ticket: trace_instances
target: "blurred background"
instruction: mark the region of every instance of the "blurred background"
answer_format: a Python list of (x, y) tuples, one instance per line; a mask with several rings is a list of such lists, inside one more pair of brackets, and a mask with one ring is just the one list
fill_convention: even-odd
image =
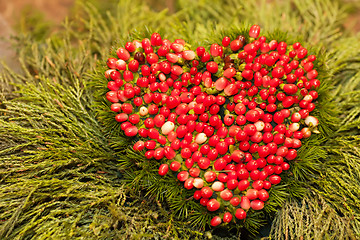
[[(8, 39), (17, 34), (26, 33), (30, 31), (36, 31), (36, 35), (40, 37), (45, 37), (51, 31), (56, 31), (57, 27), (61, 26), (62, 21), (68, 16), (75, 11), (77, 7), (76, 0), (14, 0), (10, 1), (6, 0), (0, 0), (0, 61), (3, 61), (9, 65), (12, 69), (16, 70), (19, 68), (16, 59), (15, 53), (10, 44)], [(167, 9), (169, 13), (173, 13), (177, 11), (177, 7), (176, 0), (143, 0), (154, 10), (159, 11)], [(347, 18), (343, 26), (355, 33), (360, 32), (360, 8), (356, 9), (351, 9), (352, 13)], [(104, 11), (111, 9), (111, 5), (115, 4), (117, 0), (88, 0), (98, 8)], [(350, 2), (360, 6), (360, 0), (341, 0), (340, 2), (348, 3)], [(275, 0), (266, 0), (269, 2)], [(264, 1), (258, 1), (259, 3)]]
[[(79, 7), (76, 0), (14, 0), (10, 1), (6, 0), (0, 0), (0, 61), (4, 61), (9, 67), (16, 71), (20, 71), (20, 69), (14, 49), (9, 41), (11, 37), (20, 34), (25, 34), (31, 32), (35, 36), (41, 39), (46, 38), (50, 32), (53, 32), (60, 28), (62, 23), (67, 17), (76, 14)], [(344, 23), (344, 27), (354, 33), (360, 32), (360, 0), (337, 0), (340, 6), (343, 3), (352, 3), (356, 8), (350, 9), (350, 13)], [(166, 9), (169, 14), (174, 13), (178, 10), (178, 5), (176, 0), (144, 0), (152, 10), (159, 11)], [(87, 0), (91, 3), (103, 13), (112, 8), (119, 1), (115, 0)], [(285, 0), (257, 0), (259, 5), (265, 2), (280, 2)]]
[[(10, 1), (6, 0), (0, 0), (0, 25), (1, 27), (0, 36), (5, 36), (11, 32), (11, 29), (17, 30), (23, 30), (21, 28), (25, 21), (31, 14), (32, 18), (36, 15), (40, 16), (51, 25), (60, 24), (76, 5), (76, 0), (14, 0)], [(167, 8), (170, 13), (174, 13), (177, 9), (176, 4), (176, 0), (143, 0), (154, 10), (160, 11)], [(353, 13), (348, 18), (346, 22), (346, 27), (358, 32), (360, 29), (360, 13), (359, 9), (354, 9)], [(90, 0), (86, 2), (91, 2), (97, 6), (106, 9), (118, 1), (112, 0)], [(360, 0), (343, 0), (338, 2), (351, 3), (356, 3), (360, 4)], [(275, 0), (266, 0), (269, 2), (277, 1)], [(278, 1), (284, 1), (282, 0), (276, 0)], [(261, 0), (256, 2), (262, 2)]]
[[(50, 30), (54, 30), (61, 25), (61, 22), (76, 9), (76, 0), (11, 0), (0, 0), (0, 61), (4, 61), (12, 68), (16, 70), (18, 68), (15, 54), (11, 47), (9, 40), (12, 36), (30, 31), (35, 30), (39, 36), (46, 35)], [(167, 8), (170, 14), (176, 11), (176, 0), (144, 0), (155, 10), (160, 11)], [(105, 11), (111, 8), (111, 5), (116, 4), (117, 1), (113, 0), (88, 0), (97, 7)]]
[[(14, 0), (10, 1), (6, 0), (0, 0), (0, 27), (1, 25), (0, 37), (5, 37), (15, 32), (25, 31), (26, 25), (30, 23), (28, 20), (32, 18), (40, 18), (46, 21), (46, 25), (51, 26), (55, 26), (59, 24), (64, 20), (66, 16), (70, 14), (73, 9), (76, 8), (76, 0)], [(176, 12), (177, 8), (176, 0), (143, 0), (154, 10), (160, 11), (167, 8), (170, 14)], [(353, 9), (353, 13), (348, 16), (345, 27), (355, 32), (360, 32), (360, 9)], [(105, 10), (111, 8), (109, 7), (118, 1), (115, 0), (90, 0), (86, 2), (91, 2), (96, 6)], [(339, 0), (340, 3), (353, 3), (360, 4), (360, 0)], [(267, 0), (267, 2), (282, 1), (284, 0)], [(256, 1), (260, 3), (264, 1)]]

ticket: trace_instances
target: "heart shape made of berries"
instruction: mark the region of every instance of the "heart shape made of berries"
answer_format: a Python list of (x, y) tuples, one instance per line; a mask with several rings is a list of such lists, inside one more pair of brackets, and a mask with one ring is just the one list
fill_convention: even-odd
[(173, 42), (163, 38), (157, 33), (152, 34), (151, 39), (134, 40), (117, 49), (117, 58), (108, 58), (105, 76), (108, 80), (106, 99), (111, 102), (111, 111), (115, 112), (114, 121), (118, 121), (126, 136), (138, 139), (132, 148), (136, 151), (145, 151), (145, 157), (161, 163), (158, 173), (162, 176), (166, 175), (170, 170), (177, 173), (177, 179), (184, 184), (185, 188), (194, 192), (193, 198), (210, 211), (219, 213), (209, 222), (213, 227), (223, 222), (245, 220), (248, 209), (261, 210), (269, 197), (269, 189), (281, 181), (280, 174), (290, 168), (289, 162), (297, 158), (297, 149), (301, 147), (301, 139), (309, 137), (318, 124), (318, 119), (310, 114), (315, 108), (315, 102), (318, 97), (317, 89), (321, 83), (316, 78), (318, 74), (313, 63), (316, 59), (316, 55), (308, 55), (307, 49), (298, 42), (289, 45), (285, 42), (269, 41), (263, 36), (259, 37), (260, 29), (259, 25), (252, 25), (247, 36), (240, 35), (235, 39), (224, 37), (221, 44), (213, 43), (209, 52), (203, 47), (198, 47), (194, 52), (183, 39), (177, 39)]

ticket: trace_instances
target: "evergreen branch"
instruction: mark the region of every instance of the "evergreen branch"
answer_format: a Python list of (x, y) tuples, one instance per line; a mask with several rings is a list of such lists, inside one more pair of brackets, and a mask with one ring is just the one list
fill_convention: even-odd
[[(139, 37), (149, 36), (151, 29), (165, 33), (166, 37), (180, 36), (195, 46), (221, 41), (222, 33), (234, 36), (253, 23), (259, 23), (270, 32), (277, 30), (267, 38), (300, 40), (313, 45), (320, 44), (325, 53), (316, 48), (312, 49), (319, 57), (317, 68), (323, 69), (318, 76), (323, 76), (318, 107), (315, 113), (320, 119), (320, 135), (304, 143), (299, 155), (302, 160), (292, 164), (293, 175), (281, 175), (287, 184), (272, 189), (272, 197), (266, 209), (271, 217), (278, 205), (284, 205), (273, 221), (271, 237), (275, 239), (289, 238), (342, 239), (359, 237), (360, 232), (359, 213), (359, 136), (359, 50), (353, 43), (358, 41), (358, 37), (348, 37), (341, 25), (347, 11), (338, 1), (275, 1), (270, 4), (257, 4), (253, 1), (178, 1), (179, 11), (170, 17), (166, 11), (159, 13), (153, 11), (143, 2), (120, 1), (116, 8), (109, 9), (105, 15), (90, 4), (80, 4), (81, 14), (72, 21), (65, 22), (62, 31), (45, 41), (39, 41), (27, 36), (19, 36), (17, 44), (22, 47), (19, 52), (23, 73), (18, 75), (6, 68), (0, 79), (7, 86), (11, 83), (17, 92), (3, 92), (1, 100), (0, 127), (0, 169), (1, 183), (0, 200), (1, 237), (11, 239), (84, 238), (88, 239), (131, 238), (206, 238), (211, 235), (215, 240), (223, 235), (216, 230), (205, 232), (209, 216), (202, 207), (190, 201), (184, 202), (191, 194), (175, 183), (175, 175), (160, 179), (157, 174), (158, 165), (150, 163), (139, 154), (123, 149), (129, 142), (120, 134), (119, 125), (109, 120), (115, 117), (108, 111), (109, 105), (105, 102), (103, 89), (106, 82), (102, 69), (92, 75), (97, 59), (105, 59), (110, 54), (114, 55), (116, 48), (108, 49), (115, 42), (119, 46), (129, 40)], [(263, 214), (252, 211), (249, 218), (243, 225), (254, 235), (267, 219)], [(228, 239), (239, 238), (238, 229), (224, 228), (224, 232), (229, 235)], [(183, 221), (187, 215), (190, 221)]]
[(355, 239), (355, 235), (353, 234), (351, 225), (352, 219), (348, 216), (340, 217), (334, 209), (330, 207), (325, 199), (313, 192), (311, 192), (305, 196), (301, 202), (294, 201), (285, 203), (284, 207), (279, 211), (278, 211), (274, 220), (272, 229), (269, 237), (263, 239), (300, 239), (298, 238), (307, 239)]

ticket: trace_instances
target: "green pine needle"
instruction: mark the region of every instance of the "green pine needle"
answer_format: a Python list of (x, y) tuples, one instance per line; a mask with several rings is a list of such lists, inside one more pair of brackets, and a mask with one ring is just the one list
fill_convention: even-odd
[[(19, 35), (16, 40), (22, 73), (15, 73), (5, 67), (0, 77), (0, 234), (0, 239), (209, 239), (233, 239), (254, 237), (265, 224), (272, 224), (268, 239), (360, 239), (360, 171), (360, 107), (360, 51), (356, 44), (360, 40), (359, 35), (353, 36), (342, 27), (348, 12), (355, 4), (329, 0), (253, 1), (225, 0), (177, 1), (177, 11), (173, 14), (153, 11), (144, 1), (121, 0), (103, 12), (90, 3), (79, 3), (75, 12), (56, 34), (36, 36)], [(230, 224), (218, 229), (209, 229), (208, 224), (212, 215), (203, 207), (191, 199), (193, 192), (186, 191), (173, 174), (161, 178), (157, 173), (160, 163), (155, 164), (127, 147), (131, 142), (122, 134), (104, 97), (107, 82), (103, 75), (106, 57), (114, 55), (116, 48), (131, 39), (147, 37), (155, 30), (171, 40), (182, 37), (194, 47), (220, 41), (225, 34), (234, 37), (245, 32), (251, 24), (260, 24), (267, 37), (291, 42), (300, 41), (319, 57), (314, 66), (319, 69), (319, 78), (322, 83), (319, 100), (314, 115), (320, 118), (319, 134), (304, 141), (297, 160), (291, 163), (291, 172), (282, 174), (283, 184), (271, 188), (271, 198), (263, 212), (250, 211), (244, 223), (234, 226)]]

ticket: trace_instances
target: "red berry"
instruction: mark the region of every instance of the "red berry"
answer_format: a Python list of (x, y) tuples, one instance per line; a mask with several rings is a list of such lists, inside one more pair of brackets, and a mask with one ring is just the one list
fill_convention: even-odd
[(139, 67), (139, 63), (138, 61), (134, 59), (135, 60), (130, 61), (128, 65), (129, 70), (135, 73), (136, 72), (137, 72)]
[(315, 79), (318, 75), (318, 74), (317, 70), (314, 69), (310, 71), (307, 73), (307, 78), (310, 80)]
[(136, 46), (131, 42), (127, 42), (125, 45), (125, 49), (129, 51), (130, 52), (134, 52), (136, 50)]
[(212, 61), (213, 62), (208, 62), (206, 66), (206, 69), (211, 73), (216, 73), (218, 70), (218, 64), (216, 62)]
[(226, 223), (231, 222), (231, 221), (233, 217), (231, 213), (230, 212), (226, 212), (225, 214), (224, 212), (223, 221)]
[(201, 190), (201, 196), (204, 198), (209, 198), (213, 195), (213, 191), (210, 187), (206, 186), (207, 187), (203, 187)]
[(117, 114), (115, 117), (115, 120), (119, 122), (123, 122), (127, 121), (129, 117), (128, 118), (128, 114), (124, 113), (119, 113), (121, 114)]
[(125, 61), (127, 61), (130, 57), (130, 53), (125, 48), (119, 47), (121, 48), (118, 48), (116, 52), (119, 59), (121, 59)]
[(260, 119), (260, 115), (258, 111), (256, 110), (249, 110), (248, 112), (247, 110), (246, 116), (245, 114), (247, 120), (251, 122), (256, 122)]
[(245, 126), (243, 130), (244, 130), (245, 133), (249, 136), (250, 136), (254, 135), (257, 131), (256, 126), (253, 124), (249, 124)]
[(260, 200), (255, 200), (251, 201), (250, 205), (252, 209), (256, 210), (260, 210), (263, 209), (264, 205), (264, 202)]
[(244, 196), (242, 196), (241, 199), (240, 204), (241, 208), (246, 210), (250, 209), (250, 201), (248, 197)]
[(194, 179), (195, 178), (190, 178), (186, 179), (184, 183), (184, 187), (189, 190), (193, 188), (194, 186), (193, 187)]
[[(236, 72), (235, 68), (231, 67), (229, 68), (228, 68), (224, 71), (223, 75), (225, 75), (223, 76), (230, 79), (235, 76)], [(227, 80), (225, 78), (225, 80), (227, 84)]]
[(232, 192), (228, 189), (226, 189), (220, 192), (220, 196), (223, 200), (228, 201), (230, 201), (231, 200), (233, 196)]
[(205, 48), (201, 46), (197, 48), (196, 51), (197, 55), (201, 57), (203, 56), (205, 52)]
[(281, 179), (280, 177), (276, 175), (273, 175), (269, 177), (269, 179), (270, 183), (275, 185), (280, 183)]
[(250, 189), (252, 188), (248, 189), (246, 193), (246, 197), (248, 197), (248, 199), (252, 200), (257, 198), (258, 196), (258, 190), (254, 189)]
[(233, 52), (235, 52), (239, 50), (243, 47), (243, 43), (239, 40), (237, 39), (230, 42), (230, 47)]
[(238, 208), (235, 213), (235, 217), (238, 219), (242, 220), (246, 218), (246, 211), (244, 209)]
[(168, 165), (166, 164), (161, 164), (159, 168), (159, 171), (158, 172), (160, 176), (162, 176), (166, 175), (169, 169)]
[(190, 174), (186, 171), (182, 171), (178, 173), (177, 177), (179, 181), (184, 182), (187, 178), (188, 180), (189, 175)]
[(216, 44), (212, 44), (210, 48), (210, 54), (214, 57), (220, 56), (220, 50), (221, 46), (219, 46), (219, 45), (215, 43)]
[(183, 51), (184, 47), (182, 44), (174, 42), (175, 43), (172, 43), (170, 47), (174, 52), (178, 53)]
[(230, 204), (235, 207), (239, 205), (240, 203), (240, 199), (237, 197), (233, 197), (232, 199), (231, 197)]
[(133, 114), (129, 116), (129, 121), (133, 124), (135, 124), (139, 123), (140, 119), (140, 116), (137, 114)]
[(137, 135), (138, 131), (138, 128), (135, 126), (131, 126), (125, 129), (125, 135), (129, 137), (133, 137), (133, 136)]
[(216, 178), (217, 176), (215, 172), (211, 171), (207, 171), (206, 173), (205, 171), (204, 177), (207, 182), (213, 182)]
[(222, 41), (222, 45), (225, 47), (229, 46), (231, 39), (229, 37), (225, 36)]
[(251, 27), (249, 31), (249, 36), (253, 38), (258, 38), (258, 37), (260, 33), (260, 26), (258, 25), (255, 25), (251, 26)]
[(272, 76), (275, 78), (279, 78), (279, 79), (283, 77), (285, 74), (285, 72), (283, 68), (281, 67), (275, 67), (272, 71)]
[(221, 220), (222, 221), (220, 217), (219, 216), (215, 216), (210, 222), (211, 226), (215, 227), (221, 224)]
[(207, 204), (207, 209), (210, 211), (215, 211), (219, 209), (220, 207), (220, 203), (215, 199), (210, 199)]
[(146, 152), (145, 155), (146, 158), (149, 159), (153, 158), (154, 152), (154, 150), (150, 150)]
[(137, 151), (142, 151), (143, 150), (145, 146), (144, 147), (144, 142), (143, 141), (139, 141), (135, 143), (133, 147), (134, 150)]
[(237, 186), (240, 191), (244, 191), (248, 188), (250, 184), (248, 180), (244, 179), (242, 180), (238, 183), (238, 186)]
[[(173, 161), (170, 165), (170, 169), (173, 171), (178, 171), (180, 169), (181, 165), (179, 162), (175, 161)], [(166, 152), (166, 147), (164, 148), (165, 150)]]
[(228, 189), (232, 190), (235, 189), (238, 185), (238, 181), (235, 179), (232, 179), (228, 180), (226, 184), (227, 184)]
[(304, 58), (307, 54), (307, 49), (305, 48), (301, 48), (298, 50), (297, 57), (300, 59)]

